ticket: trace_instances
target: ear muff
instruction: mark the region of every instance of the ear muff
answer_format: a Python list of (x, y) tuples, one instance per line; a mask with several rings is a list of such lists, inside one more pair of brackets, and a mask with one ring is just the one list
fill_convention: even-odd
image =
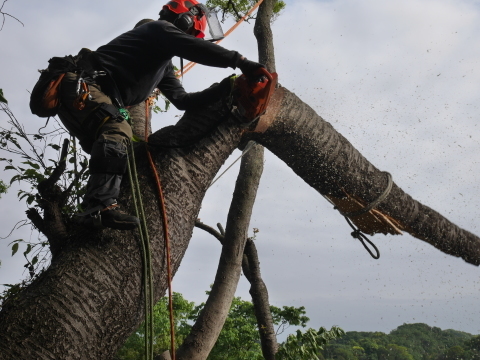
[(179, 14), (177, 18), (173, 21), (173, 24), (178, 28), (186, 33), (193, 27), (194, 23), (193, 17), (194, 18), (193, 14), (189, 11), (184, 13)]

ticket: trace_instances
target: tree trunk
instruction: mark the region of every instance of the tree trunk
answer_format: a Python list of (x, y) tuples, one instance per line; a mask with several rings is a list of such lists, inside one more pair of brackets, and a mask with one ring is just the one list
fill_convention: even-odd
[[(68, 227), (70, 236), (47, 270), (18, 296), (5, 302), (0, 313), (0, 359), (110, 359), (129, 335), (138, 327), (142, 320), (144, 297), (142, 290), (140, 245), (136, 232), (106, 230), (91, 232), (70, 223)], [(205, 139), (188, 148), (152, 151), (161, 175), (166, 198), (172, 243), (172, 264), (175, 271), (178, 267), (188, 245), (204, 194), (213, 177), (225, 160), (238, 145), (240, 138), (240, 129), (232, 122), (225, 122)], [(136, 152), (139, 181), (144, 194), (144, 202), (152, 249), (155, 286), (155, 300), (164, 295), (166, 287), (165, 262), (162, 230), (155, 189), (145, 157), (144, 149), (141, 145)], [(172, 133), (178, 132), (184, 135), (187, 127), (191, 132), (203, 133), (226, 114), (219, 111), (206, 110), (201, 113), (184, 117), (177, 126), (167, 129)], [(131, 197), (128, 184), (124, 184), (120, 203), (132, 212)], [(165, 143), (169, 136), (163, 131), (157, 133), (156, 140)], [(151, 141), (155, 143), (155, 135)]]
[[(0, 359), (111, 359), (130, 333), (136, 329), (142, 320), (143, 308), (143, 294), (141, 288), (141, 260), (138, 240), (134, 232), (108, 230), (90, 232), (68, 223), (70, 236), (52, 262), (50, 267), (16, 297), (5, 302), (0, 313)], [(300, 177), (323, 194), (341, 195), (340, 189), (360, 197), (368, 203), (376, 199), (386, 186), (385, 177), (326, 122), (292, 93), (281, 87), (276, 93), (263, 126), (265, 133), (250, 133), (247, 137), (261, 143), (289, 165)], [(204, 194), (213, 177), (230, 153), (237, 147), (241, 137), (239, 128), (230, 121), (221, 124), (200, 141), (189, 147), (164, 150), (158, 149), (153, 152), (162, 180), (166, 198), (172, 242), (172, 263), (175, 271), (179, 266), (188, 245)], [(394, 184), (391, 194), (377, 208), (400, 221), (406, 230), (443, 251), (476, 265), (480, 263), (480, 238), (457, 227), (439, 214), (414, 200)], [(166, 286), (164, 247), (155, 189), (144, 156), (144, 148), (139, 148), (136, 153), (138, 170), (151, 237), (155, 285), (155, 300), (164, 294)], [(166, 143), (175, 133), (177, 138), (197, 135), (206, 132), (213, 124), (226, 115), (218, 109), (206, 109), (193, 114), (187, 113), (177, 126), (159, 131), (150, 137), (152, 143)], [(131, 198), (126, 183), (120, 201), (131, 212)]]

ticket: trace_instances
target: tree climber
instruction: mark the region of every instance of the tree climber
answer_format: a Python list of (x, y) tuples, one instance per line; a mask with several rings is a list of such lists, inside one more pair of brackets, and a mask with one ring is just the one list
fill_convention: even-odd
[(139, 219), (120, 210), (116, 200), (119, 194), (121, 180), (127, 165), (127, 147), (132, 137), (132, 129), (127, 121), (128, 115), (124, 108), (145, 101), (157, 87), (169, 101), (180, 110), (187, 110), (214, 102), (230, 91), (231, 84), (230, 77), (200, 92), (186, 93), (180, 82), (176, 77), (171, 59), (176, 56), (205, 65), (224, 68), (239, 68), (248, 77), (264, 65), (246, 59), (238, 53), (204, 40), (207, 23), (208, 9), (196, 0), (172, 0), (162, 7), (159, 20), (143, 20), (132, 30), (120, 35), (94, 52), (83, 48), (77, 56), (77, 63), (81, 71), (67, 72), (61, 83), (59, 117), (68, 130), (78, 139), (83, 149), (91, 155), (89, 167), (90, 175), (82, 205), (84, 212), (77, 215), (78, 222), (89, 227), (106, 227), (123, 230), (133, 229), (139, 225)]

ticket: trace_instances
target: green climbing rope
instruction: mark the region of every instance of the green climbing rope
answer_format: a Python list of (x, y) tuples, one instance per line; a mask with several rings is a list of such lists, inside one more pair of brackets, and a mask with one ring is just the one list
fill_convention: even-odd
[(145, 304), (144, 308), (145, 318), (145, 342), (146, 360), (153, 360), (153, 349), (154, 327), (153, 315), (154, 297), (153, 280), (150, 244), (145, 215), (141, 193), (136, 168), (133, 144), (134, 143), (130, 142), (129, 160), (127, 164), (131, 189), (136, 216), (142, 221), (139, 228), (140, 242), (142, 250), (143, 270), (143, 284), (145, 296)]

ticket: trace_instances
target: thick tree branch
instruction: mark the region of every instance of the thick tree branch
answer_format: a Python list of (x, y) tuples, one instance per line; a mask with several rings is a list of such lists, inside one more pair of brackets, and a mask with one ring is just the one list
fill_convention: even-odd
[(260, 270), (260, 264), (256, 247), (254, 242), (252, 239), (248, 239), (245, 248), (245, 254), (244, 259), (248, 260), (243, 262), (243, 267), (244, 273), (251, 285), (249, 292), (251, 295), (258, 327), (260, 334), (263, 357), (267, 360), (274, 360), (278, 349), (278, 345), (274, 328), (272, 315), (270, 309), (268, 290), (262, 278)]
[(200, 314), (190, 333), (178, 351), (178, 360), (202, 360), (207, 357), (214, 345), (222, 328), (230, 308), (240, 276), (242, 259), (251, 215), (263, 167), (263, 161), (258, 161), (257, 151), (264, 151), (260, 146), (254, 146), (242, 159), (239, 176), (235, 188), (230, 209), (228, 215), (224, 243), (214, 283), (204, 308)]

